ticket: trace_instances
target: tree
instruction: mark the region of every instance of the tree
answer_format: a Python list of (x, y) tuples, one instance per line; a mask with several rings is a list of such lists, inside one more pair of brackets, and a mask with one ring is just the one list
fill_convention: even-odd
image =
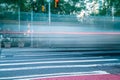
[(18, 8), (17, 4), (17, 0), (0, 0), (0, 9), (1, 11), (0, 12), (9, 12), (7, 11), (12, 12), (16, 12), (17, 10), (17, 6)]
[[(56, 14), (68, 14), (68, 15), (72, 14), (76, 14), (82, 11), (82, 10), (86, 10), (90, 11), (91, 10), (91, 16), (92, 14), (97, 15), (95, 14), (104, 15), (111, 15), (111, 8), (114, 7), (115, 9), (115, 14), (116, 16), (120, 16), (120, 0), (59, 0), (59, 3), (57, 8), (55, 8), (54, 0), (52, 0), (51, 5), (51, 13)], [(48, 13), (48, 4), (46, 0), (36, 0), (36, 2), (35, 2), (32, 0), (0, 0), (0, 12), (17, 12), (17, 11), (20, 6), (20, 10), (23, 12), (29, 12), (33, 9), (34, 12), (40, 13), (44, 12), (42, 11), (43, 7), (42, 9), (43, 5), (43, 1), (44, 3), (44, 9), (45, 9), (44, 13)], [(88, 7), (90, 8), (90, 6), (93, 6), (91, 5), (89, 6), (86, 5), (91, 4), (94, 2), (97, 2), (94, 5), (98, 5), (99, 8), (95, 10), (96, 7), (95, 6), (91, 7), (91, 9), (87, 9), (89, 8)]]
[(105, 14), (113, 15), (111, 14), (112, 12), (112, 8), (113, 6), (115, 10), (114, 14), (115, 12), (115, 16), (120, 16), (120, 3), (119, 5), (120, 1), (120, 0), (104, 0), (104, 2), (102, 8), (104, 9), (101, 9), (101, 14), (107, 15)]

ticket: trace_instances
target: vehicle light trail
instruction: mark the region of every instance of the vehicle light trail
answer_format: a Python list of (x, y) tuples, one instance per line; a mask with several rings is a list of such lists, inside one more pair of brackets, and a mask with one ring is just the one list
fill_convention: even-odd
[(28, 32), (30, 33), (26, 32), (0, 32), (0, 34), (58, 34), (71, 35), (120, 35), (120, 32)]

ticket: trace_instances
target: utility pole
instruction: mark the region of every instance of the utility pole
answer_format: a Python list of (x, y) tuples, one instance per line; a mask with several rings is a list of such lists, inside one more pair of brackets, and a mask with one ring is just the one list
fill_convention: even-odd
[(30, 33), (31, 31), (30, 35), (31, 33), (31, 47), (33, 47), (33, 2), (37, 1), (35, 0), (31, 0), (31, 21), (30, 30), (31, 28)]
[(1, 34), (0, 37), (0, 57), (1, 59), (2, 49), (2, 38), (3, 38)]
[(50, 6), (51, 8), (51, 3), (49, 1), (49, 26), (51, 23), (51, 9)]
[(19, 7), (18, 5), (19, 9), (18, 7), (18, 21), (19, 19), (18, 28), (19, 33), (20, 31), (20, 25), (21, 27), (20, 22), (21, 24), (20, 19), (20, 12), (21, 14), (20, 9), (20, 0), (18, 2)]
[(115, 10), (114, 12), (114, 6), (112, 6), (112, 21), (114, 21), (114, 14)]
[(51, 0), (47, 0), (48, 4), (48, 9), (49, 9), (48, 13), (48, 17), (49, 25), (51, 24)]

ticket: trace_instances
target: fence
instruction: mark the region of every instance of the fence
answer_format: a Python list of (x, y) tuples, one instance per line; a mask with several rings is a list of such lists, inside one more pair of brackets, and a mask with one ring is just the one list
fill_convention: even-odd
[[(75, 21), (73, 22), (77, 21), (76, 16), (74, 15), (62, 15), (52, 14), (51, 16), (51, 20), (54, 22), (64, 22), (62, 21), (67, 22), (72, 22)], [(0, 15), (0, 19), (3, 20), (18, 20), (18, 14), (10, 12), (5, 12), (4, 14)], [(47, 22), (48, 20), (48, 14), (42, 13), (33, 13), (33, 21), (43, 21)], [(21, 12), (20, 16), (20, 20), (23, 21), (31, 21), (31, 12)]]

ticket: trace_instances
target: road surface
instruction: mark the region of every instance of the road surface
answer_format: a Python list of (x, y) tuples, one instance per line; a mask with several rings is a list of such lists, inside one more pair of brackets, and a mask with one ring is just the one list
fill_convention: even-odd
[(111, 50), (113, 51), (108, 50), (104, 50), (102, 51), (98, 49), (94, 48), (85, 48), (87, 49), (81, 48), (42, 48), (44, 49), (38, 48), (12, 48), (8, 49), (2, 49), (2, 52), (0, 60), (0, 80), (15, 80), (20, 79), (24, 80), (33, 79), (39, 79), (55, 77), (73, 76), (90, 75), (115, 74), (120, 74), (120, 53), (119, 55), (120, 50), (118, 50), (117, 49), (117, 54), (111, 54), (110, 52), (114, 53), (116, 50)]

